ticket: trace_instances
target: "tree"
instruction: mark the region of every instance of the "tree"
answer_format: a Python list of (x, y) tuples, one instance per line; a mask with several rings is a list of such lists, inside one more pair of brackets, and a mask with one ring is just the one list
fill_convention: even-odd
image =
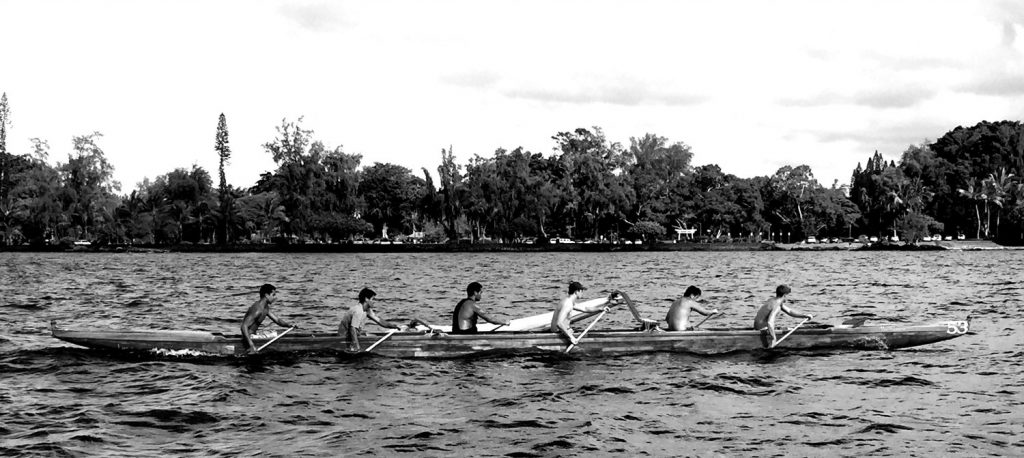
[(325, 170), (326, 190), (328, 200), (319, 205), (327, 210), (348, 213), (356, 211), (360, 205), (358, 190), (359, 176), (358, 169), (362, 160), (362, 154), (345, 154), (340, 147), (327, 154), (323, 161)]
[(241, 197), (237, 203), (240, 213), (246, 224), (246, 228), (254, 239), (260, 242), (268, 241), (282, 233), (280, 228), (289, 222), (286, 210), (279, 195), (274, 190)]
[(257, 192), (276, 191), (280, 197), (288, 218), (281, 223), (284, 236), (295, 236), (304, 234), (311, 229), (313, 220), (317, 217), (326, 195), (325, 169), (322, 161), (328, 153), (323, 143), (313, 139), (313, 131), (301, 128), (302, 118), (295, 122), (282, 121), (282, 125), (277, 128), (278, 138), (263, 145), (279, 166), (273, 174), (262, 177), (256, 188)]
[(374, 231), (382, 234), (382, 237), (392, 237), (390, 231), (406, 231), (411, 229), (418, 216), (417, 207), (425, 191), (425, 184), (423, 180), (412, 175), (410, 170), (404, 167), (388, 163), (375, 163), (374, 165), (363, 170), (358, 189), (365, 202), (366, 211), (363, 217), (374, 226)]
[(226, 244), (230, 237), (228, 231), (229, 226), (228, 222), (229, 216), (232, 211), (231, 207), (234, 199), (228, 186), (225, 173), (225, 166), (230, 158), (231, 151), (229, 143), (229, 138), (225, 115), (222, 112), (219, 116), (215, 139), (215, 150), (218, 154), (219, 158), (219, 186), (218, 190), (219, 204), (219, 210), (217, 220), (217, 226), (215, 234), (216, 243), (221, 245)]
[[(894, 213), (893, 228), (894, 235), (902, 223), (906, 230), (913, 233), (903, 232), (904, 240), (911, 241), (919, 240), (920, 236), (929, 234), (927, 225), (935, 223), (932, 217), (924, 217), (921, 212), (925, 205), (925, 200), (929, 198), (931, 194), (925, 187), (920, 178), (907, 179), (899, 168), (891, 169), (899, 173), (899, 177), (895, 180), (893, 188), (889, 192), (888, 196), (891, 207), (895, 209)], [(926, 223), (925, 227), (921, 227), (922, 223)], [(915, 223), (909, 225), (908, 221)]]
[(0, 97), (0, 205), (6, 204), (8, 200), (10, 173), (10, 160), (6, 142), (8, 129), (11, 124), (8, 102), (6, 91)]
[(451, 147), (447, 150), (441, 149), (442, 161), (438, 171), (440, 181), (441, 219), (445, 232), (449, 240), (457, 240), (459, 236), (458, 222), (462, 215), (462, 197), (465, 192), (459, 165), (455, 163)]
[[(998, 174), (992, 173), (983, 183), (987, 196), (989, 202), (998, 207), (996, 214), (995, 238), (999, 238), (1000, 217), (1004, 209), (1004, 204), (1009, 196), (1014, 183), (1012, 181), (1014, 174), (1008, 174), (1005, 167), (999, 170)], [(989, 224), (987, 220), (986, 226)], [(987, 213), (989, 208), (986, 208)]]
[(502, 227), (504, 222), (503, 214), (505, 209), (500, 205), (500, 201), (508, 193), (507, 183), (499, 180), (497, 169), (497, 158), (486, 159), (479, 156), (475, 156), (466, 168), (466, 174), (464, 182), (465, 190), (463, 201), (463, 211), (469, 224), (471, 235), (474, 241), (485, 238), (488, 231), (496, 227)]
[(2, 242), (10, 245), (13, 228), (11, 219), (13, 208), (13, 202), (10, 195), (12, 159), (7, 150), (6, 140), (8, 127), (11, 125), (8, 102), (6, 91), (0, 97), (0, 222), (4, 235)]
[(7, 163), (11, 186), (4, 214), (4, 236), (8, 243), (12, 243), (15, 235), (19, 234), (34, 245), (42, 244), (47, 237), (56, 237), (55, 231), (62, 214), (58, 195), (60, 179), (57, 171), (40, 159), (29, 155), (17, 156), (11, 155)]
[(552, 138), (556, 141), (555, 149), (560, 167), (550, 168), (552, 183), (558, 188), (564, 199), (563, 208), (548, 217), (563, 213), (567, 219), (563, 225), (567, 232), (575, 227), (577, 232), (597, 238), (604, 228), (616, 225), (627, 208), (629, 199), (617, 173), (623, 170), (626, 165), (622, 145), (608, 141), (599, 126), (592, 130), (578, 128), (571, 132), (560, 132)]
[(647, 134), (641, 138), (630, 138), (631, 144), (627, 157), (629, 164), (626, 168), (629, 185), (632, 191), (633, 203), (630, 214), (633, 219), (647, 218), (664, 222), (668, 204), (669, 191), (690, 171), (690, 164), (693, 154), (689, 146), (681, 142), (668, 145), (668, 139), (652, 134)]
[[(68, 162), (58, 166), (63, 184), (60, 198), (71, 224), (75, 229), (75, 237), (89, 238), (89, 235), (96, 227), (103, 205), (116, 204), (116, 200), (109, 199), (115, 190), (120, 190), (120, 184), (113, 180), (113, 166), (106, 160), (104, 152), (97, 144), (97, 139), (103, 136), (100, 132), (73, 138), (73, 153), (69, 154)], [(107, 212), (113, 209), (107, 208)]]
[(180, 168), (158, 177), (145, 191), (155, 215), (156, 238), (161, 241), (175, 243), (185, 241), (194, 243), (203, 241), (208, 239), (206, 230), (212, 228), (212, 224), (208, 225), (212, 204), (215, 200), (213, 193), (212, 180), (208, 172), (197, 166), (193, 166), (191, 170)]
[(646, 220), (635, 223), (630, 227), (629, 232), (638, 236), (645, 241), (652, 243), (659, 238), (665, 236), (666, 231), (665, 227), (661, 224), (653, 221)]
[(781, 168), (769, 179), (767, 191), (770, 197), (768, 201), (773, 214), (779, 220), (780, 226), (787, 226), (802, 237), (816, 233), (818, 228), (818, 222), (808, 218), (804, 210), (811, 200), (811, 196), (820, 191), (821, 186), (814, 177), (810, 167), (806, 165), (801, 165), (796, 167), (786, 166)]
[(974, 203), (975, 213), (977, 223), (976, 238), (981, 239), (981, 231), (982, 221), (980, 217), (980, 211), (978, 206), (978, 202), (983, 202), (987, 201), (987, 196), (981, 186), (977, 186), (977, 182), (975, 181), (969, 183), (966, 189), (959, 189), (957, 190), (959, 194), (968, 200)]
[[(988, 224), (980, 219), (979, 207), (984, 206), (990, 210), (992, 205), (1000, 206), (990, 199), (996, 198), (992, 192), (986, 192), (984, 180), (1000, 174), (1020, 176), (1024, 162), (1024, 125), (1016, 121), (1004, 121), (992, 122), (984, 121), (970, 127), (958, 127), (947, 133), (930, 145), (942, 167), (938, 185), (926, 180), (926, 185), (935, 190), (938, 195), (931, 209), (940, 221), (948, 225), (956, 225), (969, 218), (971, 203), (975, 205), (979, 237), (983, 233), (988, 233)], [(974, 199), (963, 199), (964, 195), (960, 191), (968, 191), (973, 184), (976, 195), (985, 194), (987, 201), (982, 204)], [(1004, 210), (998, 209), (997, 218)]]
[(421, 169), (425, 183), (425, 191), (418, 209), (419, 213), (424, 220), (422, 224), (428, 222), (437, 223), (441, 223), (443, 206), (442, 197), (438, 192), (434, 184), (433, 178), (425, 167)]

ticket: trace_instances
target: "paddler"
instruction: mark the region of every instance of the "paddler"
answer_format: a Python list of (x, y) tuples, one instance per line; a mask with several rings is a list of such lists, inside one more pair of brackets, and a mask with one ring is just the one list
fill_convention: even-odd
[(574, 336), (569, 317), (571, 311), (575, 310), (586, 313), (596, 312), (606, 308), (608, 303), (615, 299), (619, 292), (612, 292), (605, 300), (596, 302), (588, 307), (584, 307), (577, 305), (581, 292), (586, 289), (583, 285), (575, 281), (571, 281), (568, 287), (568, 296), (560, 302), (554, 311), (550, 328), (551, 332), (564, 334), (569, 340), (572, 345), (578, 344), (578, 339)]
[(485, 314), (478, 304), (482, 296), (482, 285), (477, 282), (471, 282), (466, 289), (467, 297), (463, 299), (458, 303), (453, 311), (452, 320), (452, 334), (474, 334), (478, 332), (477, 326), (478, 318), (481, 318), (487, 322), (501, 326), (507, 326), (511, 324), (509, 320), (500, 321)]
[(270, 284), (265, 284), (260, 287), (259, 294), (259, 299), (250, 306), (243, 319), (241, 329), (244, 341), (252, 353), (258, 353), (258, 348), (253, 344), (252, 335), (256, 334), (264, 319), (269, 317), (274, 322), (283, 327), (298, 327), (286, 322), (271, 311), (270, 306), (276, 299), (276, 287)]
[(362, 328), (368, 319), (383, 327), (401, 330), (405, 329), (403, 326), (387, 321), (379, 317), (373, 307), (373, 303), (376, 295), (375, 291), (369, 288), (363, 288), (358, 295), (358, 303), (351, 306), (343, 313), (338, 329), (338, 335), (349, 342), (349, 351), (357, 352), (361, 349), (359, 340), (359, 336), (362, 332)]
[(791, 317), (811, 319), (813, 315), (807, 314), (803, 314), (792, 309), (785, 305), (786, 296), (792, 291), (787, 285), (779, 285), (776, 290), (775, 297), (768, 299), (757, 312), (754, 322), (754, 329), (761, 332), (761, 340), (764, 347), (768, 348), (774, 346), (776, 342), (775, 320), (780, 311), (784, 312)]
[(689, 317), (691, 310), (699, 313), (705, 316), (708, 316), (720, 313), (718, 309), (709, 310), (701, 307), (698, 301), (702, 294), (701, 289), (691, 285), (685, 291), (683, 296), (675, 300), (668, 311), (666, 318), (669, 331), (674, 331), (693, 330), (689, 325)]

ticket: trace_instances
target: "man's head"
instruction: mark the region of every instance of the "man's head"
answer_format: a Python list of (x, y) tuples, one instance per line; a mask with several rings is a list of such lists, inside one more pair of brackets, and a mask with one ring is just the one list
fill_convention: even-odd
[(467, 297), (478, 299), (482, 291), (482, 285), (477, 282), (473, 282), (468, 285), (466, 289)]
[(358, 299), (360, 303), (366, 303), (366, 301), (373, 299), (376, 295), (375, 291), (369, 288), (363, 288), (359, 294)]
[(261, 298), (268, 297), (272, 298), (276, 292), (276, 287), (270, 284), (264, 284), (260, 287), (259, 294)]
[(778, 297), (782, 297), (789, 294), (791, 291), (790, 287), (786, 285), (779, 285), (776, 289), (776, 296)]
[(696, 298), (701, 296), (702, 292), (700, 288), (691, 285), (686, 289), (684, 293), (684, 297), (692, 298)]
[(569, 283), (568, 290), (568, 295), (572, 295), (578, 292), (586, 289), (581, 283), (574, 281), (573, 281)]

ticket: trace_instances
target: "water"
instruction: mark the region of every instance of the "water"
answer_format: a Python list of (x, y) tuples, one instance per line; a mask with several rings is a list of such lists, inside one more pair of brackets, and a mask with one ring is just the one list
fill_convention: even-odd
[[(1023, 317), (1020, 252), (824, 253), (797, 252), (746, 252), (738, 253), (205, 254), (0, 254), (0, 454), (55, 456), (204, 456), (217, 455), (394, 456), (706, 456), (1023, 455), (1024, 447), (1024, 339), (1018, 329)], [(483, 282), (485, 309), (500, 317), (519, 317), (549, 311), (571, 279), (583, 282), (590, 298), (618, 288), (629, 293), (647, 317), (663, 319), (668, 303), (692, 283), (702, 287), (706, 303), (729, 313), (704, 325), (749, 327), (756, 306), (782, 282), (793, 287), (792, 306), (828, 324), (859, 313), (873, 322), (924, 323), (973, 317), (974, 334), (922, 348), (897, 351), (759, 353), (706, 357), (666, 353), (611, 357), (544, 355), (434, 360), (406, 360), (338, 355), (299, 355), (268, 358), (148, 359), (84, 350), (49, 337), (51, 318), (69, 327), (126, 327), (234, 332), (258, 285), (269, 281), (280, 288), (274, 311), (310, 330), (335, 330), (340, 313), (365, 285), (377, 290), (379, 311), (386, 319), (424, 318), (444, 325), (469, 281)], [(632, 317), (622, 308), (601, 325), (627, 325)]]

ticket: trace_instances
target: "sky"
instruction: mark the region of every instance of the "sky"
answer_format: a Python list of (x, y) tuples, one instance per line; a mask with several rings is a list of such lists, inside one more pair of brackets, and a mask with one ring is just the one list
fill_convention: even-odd
[(559, 1), (302, 1), (28, 1), (0, 0), (0, 89), (10, 100), (9, 152), (30, 153), (32, 137), (48, 141), (51, 163), (67, 162), (74, 136), (103, 133), (98, 141), (126, 195), (142, 180), (198, 164), (216, 177), (218, 160), (214, 145), (218, 115), (226, 115), (232, 154), (226, 173), (229, 183), (246, 188), (277, 166), (262, 145), (273, 140), (283, 120), (298, 120), (329, 148), (362, 155), (363, 166), (389, 162), (436, 175), (442, 149), (453, 148), (457, 162), (465, 164), (475, 155), (491, 157), (497, 148), (553, 154), (556, 133), (599, 126), (609, 140), (625, 145), (649, 133), (691, 146), (694, 165), (718, 164), (724, 172), (743, 177), (770, 175), (784, 165), (808, 165), (823, 186), (848, 183), (853, 169), (877, 151), (896, 162), (909, 146), (936, 139), (956, 127), (1024, 117), (1024, 1)]

